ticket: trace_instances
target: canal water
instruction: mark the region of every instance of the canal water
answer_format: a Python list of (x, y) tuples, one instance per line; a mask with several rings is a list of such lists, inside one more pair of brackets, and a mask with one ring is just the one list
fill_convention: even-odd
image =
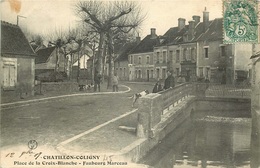
[[(252, 127), (250, 115), (246, 116), (245, 116), (243, 112), (243, 116), (234, 115), (230, 113), (234, 116), (226, 115), (219, 115), (220, 113), (216, 111), (215, 115), (207, 116), (205, 112), (197, 113), (195, 112), (191, 117), (186, 120), (171, 133), (160, 142), (158, 146), (153, 149), (144, 159), (140, 161), (143, 164), (149, 165), (155, 168), (168, 168), (211, 167), (213, 168), (218, 167), (259, 167), (258, 156), (254, 156), (254, 152), (251, 150), (260, 150), (253, 146), (251, 140), (251, 127)], [(214, 114), (214, 110), (210, 112)], [(250, 112), (246, 113), (250, 114)]]

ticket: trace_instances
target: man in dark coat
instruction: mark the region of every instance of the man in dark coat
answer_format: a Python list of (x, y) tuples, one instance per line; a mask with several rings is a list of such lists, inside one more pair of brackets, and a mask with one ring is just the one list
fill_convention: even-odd
[(94, 91), (97, 91), (97, 88), (100, 93), (100, 87), (101, 79), (102, 77), (100, 73), (96, 71), (94, 78)]
[(172, 74), (172, 71), (167, 71), (167, 78), (165, 80), (164, 84), (164, 88), (165, 90), (171, 88), (173, 88), (175, 85), (175, 80)]
[(153, 89), (153, 93), (156, 93), (162, 91), (162, 86), (160, 80), (161, 79), (158, 79)]

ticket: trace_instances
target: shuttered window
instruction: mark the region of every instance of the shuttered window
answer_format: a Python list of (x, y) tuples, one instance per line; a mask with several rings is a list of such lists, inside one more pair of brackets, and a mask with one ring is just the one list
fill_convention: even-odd
[(13, 87), (15, 86), (16, 78), (15, 71), (16, 73), (15, 69), (16, 69), (14, 65), (4, 64), (3, 68), (4, 78), (3, 85), (5, 88), (8, 87)]

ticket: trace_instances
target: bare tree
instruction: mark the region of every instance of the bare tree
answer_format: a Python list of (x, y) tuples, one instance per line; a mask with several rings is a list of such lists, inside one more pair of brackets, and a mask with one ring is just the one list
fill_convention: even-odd
[(111, 59), (113, 52), (113, 38), (117, 33), (122, 32), (127, 33), (136, 28), (141, 24), (144, 19), (144, 15), (141, 15), (141, 9), (137, 2), (131, 1), (107, 1), (109, 2), (101, 1), (81, 1), (76, 4), (76, 11), (79, 16), (93, 31), (99, 33), (99, 39), (98, 50), (95, 62), (95, 71), (101, 72), (102, 57), (104, 57), (104, 50), (105, 40), (107, 41), (108, 51), (109, 77), (108, 85), (109, 85), (111, 77), (112, 72)]
[(54, 71), (57, 72), (58, 72), (62, 69), (60, 69), (60, 64), (61, 54), (63, 53), (62, 48), (62, 47), (66, 42), (66, 31), (60, 27), (61, 28), (56, 28), (52, 30), (54, 31), (47, 33), (49, 34), (45, 34), (45, 38), (48, 42), (48, 47), (52, 46), (56, 48), (56, 52), (55, 67)]

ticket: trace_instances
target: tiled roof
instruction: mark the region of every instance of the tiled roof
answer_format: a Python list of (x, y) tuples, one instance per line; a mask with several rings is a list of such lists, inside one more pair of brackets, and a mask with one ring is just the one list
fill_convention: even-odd
[(40, 49), (36, 52), (37, 54), (37, 55), (35, 59), (35, 63), (37, 64), (42, 63), (46, 63), (48, 59), (55, 49), (55, 47), (49, 47), (47, 48)]
[(153, 52), (154, 45), (155, 46), (160, 44), (159, 38), (157, 35), (156, 38), (151, 38), (151, 35), (147, 35), (137, 46), (133, 48), (134, 49), (130, 51), (131, 54), (140, 53)]
[(182, 29), (179, 32), (178, 27), (173, 27), (168, 30), (163, 36), (165, 39), (165, 41), (164, 42), (160, 44), (160, 46), (165, 45), (179, 44), (187, 42), (194, 42), (198, 41), (207, 40), (212, 41), (221, 39), (223, 35), (222, 28), (222, 23), (223, 19), (222, 18), (218, 18), (211, 21), (209, 21), (209, 28), (204, 32), (203, 22), (198, 23), (195, 27), (194, 32), (194, 38), (188, 41), (183, 38), (188, 32), (189, 25), (187, 25)]
[(178, 27), (174, 27), (169, 29), (163, 36), (166, 40), (160, 45), (170, 44), (174, 44), (183, 42), (183, 36), (188, 30), (188, 25), (186, 25), (183, 29), (179, 30)]
[(26, 56), (34, 56), (36, 55), (22, 31), (19, 26), (3, 21), (1, 21), (1, 54), (15, 55)]
[(202, 41), (206, 40), (211, 41), (219, 40), (223, 39), (223, 18), (218, 18), (214, 19), (214, 20), (210, 22), (208, 30), (204, 33), (203, 32), (202, 36), (197, 39), (197, 41)]
[(118, 46), (117, 51), (114, 52), (117, 54), (118, 54), (118, 57), (114, 60), (117, 61), (121, 61), (128, 60), (128, 55), (131, 50), (135, 48), (134, 47), (138, 45), (138, 42), (129, 42), (127, 43), (126, 43), (120, 46)]

